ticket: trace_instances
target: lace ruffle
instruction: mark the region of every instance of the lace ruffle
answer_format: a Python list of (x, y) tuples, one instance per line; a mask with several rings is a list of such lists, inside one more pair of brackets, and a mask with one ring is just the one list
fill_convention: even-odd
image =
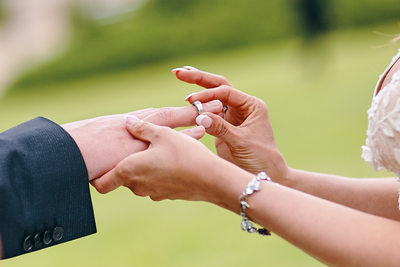
[[(362, 158), (372, 166), (376, 170), (386, 169), (387, 171), (396, 173), (399, 182), (400, 180), (400, 70), (393, 74), (391, 81), (376, 94), (377, 90), (380, 85), (383, 78), (388, 72), (393, 65), (400, 57), (400, 49), (398, 55), (393, 58), (392, 62), (383, 74), (381, 75), (374, 93), (370, 109), (368, 111), (368, 126), (366, 143), (362, 148)], [(398, 199), (398, 208), (400, 211), (400, 192), (399, 190)]]
[(400, 178), (400, 69), (393, 76), (391, 81), (373, 98), (371, 106), (368, 112), (368, 119), (369, 123), (367, 132), (366, 145), (362, 146), (362, 158), (369, 163), (376, 170), (385, 169), (396, 174)]

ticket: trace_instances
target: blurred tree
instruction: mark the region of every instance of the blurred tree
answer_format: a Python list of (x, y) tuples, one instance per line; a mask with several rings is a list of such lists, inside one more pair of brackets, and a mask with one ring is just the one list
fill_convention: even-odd
[(331, 22), (329, 10), (331, 10), (331, 0), (295, 0), (295, 6), (299, 11), (303, 32), (306, 38), (311, 38), (315, 36), (325, 32), (331, 28)]
[(5, 17), (6, 13), (5, 15), (4, 5), (3, 1), (0, 1), (0, 24), (2, 24), (5, 18)]
[(94, 20), (84, 16), (76, 16), (74, 22), (74, 35), (68, 49), (58, 57), (54, 57), (52, 61), (28, 72), (15, 83), (13, 87), (22, 88), (38, 84), (78, 78), (84, 76), (139, 66), (171, 58), (227, 49), (263, 42), (267, 42), (295, 35), (302, 35), (306, 37), (306, 45), (310, 52), (315, 52), (311, 44), (317, 41), (317, 36), (333, 27), (344, 27), (369, 24), (399, 18), (400, 10), (399, 0), (362, 0), (358, 1), (338, 0), (274, 0), (270, 1), (250, 0), (145, 0), (139, 9), (121, 16), (103, 20)]
[(329, 46), (321, 40), (320, 36), (331, 29), (332, 25), (331, 23), (332, 13), (332, 4), (330, 0), (294, 0), (294, 6), (298, 15), (300, 29), (303, 39), (302, 47), (303, 51), (301, 58), (300, 56), (301, 64), (306, 67), (302, 69), (304, 75), (310, 80), (314, 80), (321, 76), (326, 65), (325, 62), (329, 61)]
[(178, 14), (189, 10), (199, 5), (198, 4), (202, 1), (196, 0), (155, 0), (153, 1), (152, 2), (152, 7), (154, 7), (158, 10), (165, 14), (165, 12)]

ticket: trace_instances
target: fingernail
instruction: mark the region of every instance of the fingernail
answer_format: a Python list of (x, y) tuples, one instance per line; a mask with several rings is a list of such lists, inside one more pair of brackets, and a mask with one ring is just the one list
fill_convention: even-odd
[(190, 66), (184, 66), (183, 68), (187, 70), (199, 70), (197, 68)]
[(188, 69), (182, 68), (175, 68), (171, 70), (171, 72), (176, 73), (180, 71), (184, 71)]
[(199, 126), (198, 126), (194, 128), (192, 128), (192, 132), (193, 131), (197, 133), (199, 133), (203, 132), (205, 127), (201, 125)]
[(196, 117), (196, 122), (200, 127), (200, 125), (207, 129), (210, 128), (213, 122), (211, 118), (206, 115), (200, 115)]
[(219, 100), (214, 100), (212, 101), (211, 101), (207, 103), (206, 103), (209, 108), (221, 108), (222, 106), (222, 102)]
[(125, 115), (125, 123), (128, 125), (134, 125), (139, 121), (141, 120), (137, 117), (133, 115)]
[(185, 101), (188, 101), (190, 97), (196, 94), (197, 92), (193, 93), (192, 93), (187, 96), (186, 95)]

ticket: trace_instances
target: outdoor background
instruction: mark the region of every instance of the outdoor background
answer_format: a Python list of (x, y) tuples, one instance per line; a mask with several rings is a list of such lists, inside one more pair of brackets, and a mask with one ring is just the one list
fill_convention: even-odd
[[(367, 112), (377, 79), (397, 52), (400, 45), (390, 41), (400, 32), (400, 3), (396, 0), (325, 1), (319, 0), (242, 1), (232, 0), (74, 0), (2, 0), (0, 8), (0, 132), (37, 116), (44, 116), (60, 124), (102, 115), (120, 113), (150, 107), (185, 106), (184, 97), (200, 88), (180, 83), (169, 70), (173, 68), (188, 65), (226, 76), (237, 88), (261, 98), (268, 104), (278, 146), (291, 167), (355, 177), (377, 177), (391, 175), (383, 172), (376, 173), (360, 157), (367, 126)], [(241, 232), (239, 216), (209, 204), (178, 201), (153, 202), (149, 199), (136, 197), (127, 189), (121, 188), (107, 195), (101, 195), (92, 189), (92, 197), (98, 230), (97, 234), (37, 252), (1, 262), (4, 267), (28, 266), (321, 266), (318, 262), (277, 236), (262, 237)], [(206, 136), (203, 141), (212, 149), (212, 139)]]

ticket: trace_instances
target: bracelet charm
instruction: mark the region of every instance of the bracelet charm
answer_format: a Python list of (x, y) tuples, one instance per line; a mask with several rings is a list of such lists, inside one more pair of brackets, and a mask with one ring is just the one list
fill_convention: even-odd
[(252, 233), (256, 232), (260, 234), (261, 235), (271, 235), (271, 234), (267, 229), (263, 228), (256, 228), (250, 220), (246, 213), (246, 208), (250, 208), (250, 206), (247, 201), (247, 197), (260, 190), (261, 188), (261, 181), (265, 180), (266, 181), (270, 182), (272, 181), (268, 175), (264, 172), (260, 172), (260, 173), (250, 181), (248, 185), (240, 196), (239, 198), (240, 206), (240, 214), (242, 218), (241, 225), (241, 229), (248, 232), (248, 233)]

